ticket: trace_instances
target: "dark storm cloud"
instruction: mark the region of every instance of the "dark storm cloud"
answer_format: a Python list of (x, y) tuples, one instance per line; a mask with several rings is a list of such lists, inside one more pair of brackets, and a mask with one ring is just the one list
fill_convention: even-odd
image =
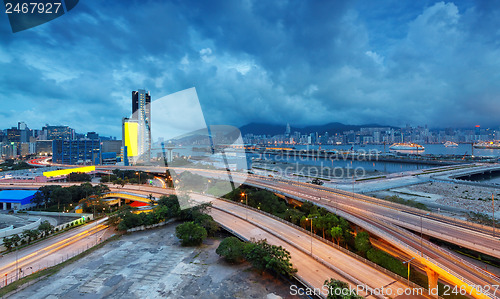
[(500, 11), (497, 2), (487, 1), (434, 2), (427, 1), (226, 1), (84, 1), (68, 14), (47, 24), (15, 34), (11, 34), (6, 18), (0, 22), (0, 85), (4, 92), (0, 97), (3, 107), (2, 128), (24, 120), (33, 128), (47, 123), (68, 124), (80, 131), (92, 130), (120, 136), (121, 117), (130, 115), (130, 92), (139, 88), (149, 89), (154, 98), (195, 86), (207, 119), (211, 123), (241, 125), (252, 121), (282, 123), (288, 122), (300, 125), (338, 121), (346, 123), (427, 124), (434, 126), (470, 126), (474, 124), (498, 126), (500, 80)]

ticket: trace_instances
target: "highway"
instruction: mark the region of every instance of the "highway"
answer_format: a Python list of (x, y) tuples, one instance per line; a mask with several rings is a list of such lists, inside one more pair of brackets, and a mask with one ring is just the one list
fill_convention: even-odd
[[(336, 268), (336, 272), (345, 275), (342, 279), (350, 282), (354, 287), (358, 285), (366, 284), (372, 289), (380, 289), (384, 288), (389, 294), (396, 294), (407, 288), (404, 278), (398, 281), (382, 272), (365, 264), (358, 259), (346, 254), (315, 238), (311, 238), (310, 234), (294, 228), (285, 223), (279, 221), (252, 210), (247, 209), (238, 205), (221, 200), (213, 199), (212, 202), (214, 208), (212, 213), (216, 214), (227, 210), (230, 214), (239, 216), (241, 221), (248, 218), (248, 222), (276, 236), (286, 244), (282, 245), (288, 249), (298, 249), (303, 253), (311, 255), (311, 244), (312, 246), (312, 256), (316, 259), (320, 260), (331, 268)], [(311, 275), (304, 274), (305, 270), (310, 270), (308, 266), (299, 267), (300, 273), (307, 281), (311, 281)], [(229, 226), (234, 230), (245, 233), (248, 229)], [(298, 264), (298, 259), (293, 259), (294, 264)], [(197, 195), (192, 195), (192, 198), (196, 199)], [(223, 218), (214, 218), (217, 220), (223, 220)]]
[(57, 264), (89, 248), (102, 240), (102, 238), (108, 226), (102, 223), (108, 218), (106, 218), (81, 226), (26, 247), (3, 256), (0, 260), (0, 288), (6, 285), (6, 280), (8, 284), (16, 280), (32, 273)]
[[(391, 203), (352, 193), (304, 183), (300, 183), (253, 175), (240, 174), (232, 172), (232, 176), (237, 182), (262, 188), (288, 196), (302, 201), (309, 200), (330, 210), (384, 239), (400, 250), (416, 258), (419, 262), (438, 274), (443, 279), (455, 285), (465, 285), (470, 292), (474, 286), (490, 286), (500, 284), (498, 278), (483, 270), (464, 262), (455, 254), (444, 250), (401, 229), (400, 227), (410, 228), (417, 232), (422, 229), (423, 234), (449, 240), (456, 244), (499, 257), (500, 242), (489, 233), (487, 229), (473, 225), (466, 227), (463, 222), (447, 218), (434, 215), (426, 215), (426, 212)], [(214, 178), (225, 177), (225, 172), (209, 170), (193, 169), (185, 169), (193, 172)], [(158, 172), (164, 172), (165, 168), (134, 167), (142, 170)], [(487, 296), (480, 294), (473, 294), (478, 298), (496, 297), (492, 293)], [(184, 170), (180, 168), (174, 169), (178, 172)]]
[[(400, 229), (394, 223), (418, 231), (422, 228), (423, 233), (449, 240), (456, 244), (489, 254), (496, 257), (500, 257), (500, 241), (488, 233), (487, 229), (483, 230), (475, 226), (465, 227), (463, 222), (456, 221), (457, 225), (452, 225), (450, 219), (433, 216), (428, 218), (425, 211), (412, 210), (407, 212), (406, 207), (399, 205), (392, 207), (385, 206), (366, 196), (351, 193), (304, 183), (300, 183), (253, 175), (240, 175), (232, 172), (232, 177), (238, 182), (283, 194), (303, 201), (308, 200), (320, 205), (344, 217), (376, 235), (389, 241), (392, 245), (416, 258), (419, 262), (438, 274), (440, 278), (453, 284), (464, 287), (477, 298), (496, 298), (500, 292), (484, 294), (477, 293), (472, 289), (477, 286), (483, 289), (488, 286), (496, 291), (495, 286), (500, 284), (500, 279), (481, 269), (473, 266), (460, 259), (456, 254), (446, 251)], [(185, 169), (193, 172), (214, 178), (224, 177), (225, 173), (221, 171)]]

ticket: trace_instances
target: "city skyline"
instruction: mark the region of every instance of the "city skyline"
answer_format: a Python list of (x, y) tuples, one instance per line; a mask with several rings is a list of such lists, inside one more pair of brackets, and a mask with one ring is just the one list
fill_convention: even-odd
[[(32, 127), (40, 127), (47, 122), (47, 115), (51, 116), (50, 122), (120, 137), (120, 119), (129, 113), (129, 92), (138, 88), (150, 89), (152, 101), (165, 95), (191, 87), (196, 87), (207, 123), (240, 126), (254, 122), (281, 124), (291, 123), (301, 126), (338, 122), (349, 124), (375, 123), (401, 127), (408, 123), (433, 127), (469, 127), (479, 124), (484, 127), (497, 127), (499, 89), (497, 83), (500, 60), (497, 29), (500, 21), (494, 17), (500, 4), (477, 1), (467, 1), (402, 3), (395, 1), (365, 3), (349, 1), (324, 4), (292, 2), (279, 4), (250, 2), (245, 5), (232, 5), (225, 2), (207, 6), (187, 2), (177, 3), (142, 2), (105, 4), (95, 1), (81, 3), (67, 14), (47, 24), (12, 34), (6, 15), (0, 23), (0, 67), (4, 70), (0, 85), (4, 89), (1, 112), (2, 128), (18, 121), (30, 122)], [(146, 43), (130, 46), (139, 35)], [(129, 18), (127, 11), (138, 11), (139, 18)]]

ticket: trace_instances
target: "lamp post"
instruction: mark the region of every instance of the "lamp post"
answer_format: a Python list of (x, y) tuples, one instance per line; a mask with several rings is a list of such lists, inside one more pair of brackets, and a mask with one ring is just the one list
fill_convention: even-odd
[(409, 281), (410, 274), (410, 265), (412, 260), (416, 258), (412, 257), (411, 259), (404, 262), (402, 263), (404, 264), (408, 264), (408, 286), (409, 288), (410, 280)]
[[(421, 225), (420, 235), (421, 239), (420, 237), (421, 252), (420, 252), (422, 257), (423, 255), (423, 217), (421, 214), (420, 219), (420, 227)], [(430, 214), (431, 213), (427, 213), (426, 215), (425, 213), (425, 216), (429, 216)]]
[(138, 173), (139, 179), (139, 186), (141, 184), (140, 173), (141, 172), (136, 172), (137, 175)]
[(309, 220), (311, 221), (311, 253), (310, 253), (312, 257), (313, 251), (313, 219), (318, 217), (312, 217), (310, 218), (306, 218), (306, 221)]
[(493, 218), (492, 216), (493, 224), (493, 237), (495, 237), (496, 224), (495, 223), (495, 208), (494, 199), (494, 195), (492, 192), (492, 214)]
[(241, 194), (242, 197), (245, 197), (246, 203), (247, 208), (245, 209), (246, 215), (246, 220), (248, 220), (248, 194), (247, 194), (243, 192)]
[(19, 275), (18, 266), (18, 248), (16, 248), (16, 279), (17, 281), (19, 277), (18, 273)]

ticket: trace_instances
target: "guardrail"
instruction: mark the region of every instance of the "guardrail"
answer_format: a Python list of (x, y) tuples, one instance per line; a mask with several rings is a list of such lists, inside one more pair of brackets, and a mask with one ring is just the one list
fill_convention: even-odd
[[(345, 254), (356, 259), (361, 262), (366, 264), (387, 275), (394, 279), (408, 283), (408, 279), (402, 277), (397, 274), (386, 269), (344, 248), (334, 243), (315, 234), (313, 234), (313, 237), (318, 240), (329, 245)], [(311, 233), (307, 230), (281, 218), (261, 210), (236, 202), (231, 201), (226, 199), (219, 199), (221, 200), (244, 207), (264, 215), (285, 224), (306, 234), (310, 234)], [(415, 288), (422, 288), (422, 287), (410, 281), (409, 282), (410, 285)]]
[[(396, 280), (407, 284), (415, 289), (426, 289), (414, 283), (405, 278), (402, 277), (397, 274), (390, 271), (340, 246), (313, 233), (314, 238), (338, 250), (363, 263), (364, 263)], [(240, 203), (224, 199), (214, 197), (214, 198), (249, 209), (285, 224), (308, 235), (311, 233), (303, 228), (271, 214)], [(288, 243), (307, 254), (309, 253), (306, 250), (287, 240), (268, 228), (249, 221), (243, 217), (232, 212), (218, 207), (212, 207), (223, 211), (253, 224), (283, 240)], [(344, 277), (360, 285), (366, 285), (357, 279), (335, 267), (329, 263), (318, 257), (313, 255), (313, 258), (327, 267), (338, 273), (341, 272)]]
[[(227, 231), (239, 238), (240, 240), (247, 241), (251, 241), (229, 227), (219, 223), (219, 225)], [(312, 290), (314, 289), (314, 286), (313, 286), (307, 282), (304, 278), (297, 274), (294, 274), (293, 277), (298, 281)], [(320, 293), (320, 294), (322, 298), (326, 298), (326, 296), (324, 294)]]
[[(408, 251), (412, 252), (412, 254), (416, 256), (420, 255), (420, 251), (416, 250), (393, 236), (370, 224), (365, 221), (351, 215), (342, 211), (337, 209), (335, 213), (347, 219), (353, 223), (370, 231), (376, 235), (378, 235), (390, 240), (395, 244), (404, 247)], [(454, 276), (468, 285), (472, 287), (476, 285), (469, 280), (460, 275), (447, 267), (424, 254), (421, 256), (430, 263), (444, 270), (449, 274)], [(488, 292), (484, 292), (484, 294), (493, 298), (499, 298), (493, 295)], [(330, 210), (333, 208), (315, 203), (319, 206)], [(349, 207), (351, 209), (355, 209), (357, 208)], [(290, 196), (291, 198), (296, 197), (294, 196)]]
[[(471, 226), (472, 226), (480, 230), (484, 233), (493, 235), (493, 227), (476, 223), (431, 212), (425, 212), (425, 215), (422, 210), (412, 207), (380, 199), (375, 198), (360, 194), (347, 191), (317, 186), (312, 186), (312, 185), (300, 182), (300, 183), (278, 179), (274, 179), (283, 183), (290, 184), (299, 184), (304, 187), (348, 197), (349, 198), (355, 198), (362, 201), (398, 210), (404, 212), (410, 212), (426, 218), (437, 220), (446, 220), (445, 223), (454, 225), (458, 224), (471, 230)], [(277, 189), (280, 187), (265, 186), (249, 183), (245, 183), (259, 188), (270, 189), (280, 192), (285, 195), (292, 191), (282, 191)], [(312, 198), (318, 198), (318, 196), (309, 196)], [(301, 201), (302, 198), (295, 198)]]

